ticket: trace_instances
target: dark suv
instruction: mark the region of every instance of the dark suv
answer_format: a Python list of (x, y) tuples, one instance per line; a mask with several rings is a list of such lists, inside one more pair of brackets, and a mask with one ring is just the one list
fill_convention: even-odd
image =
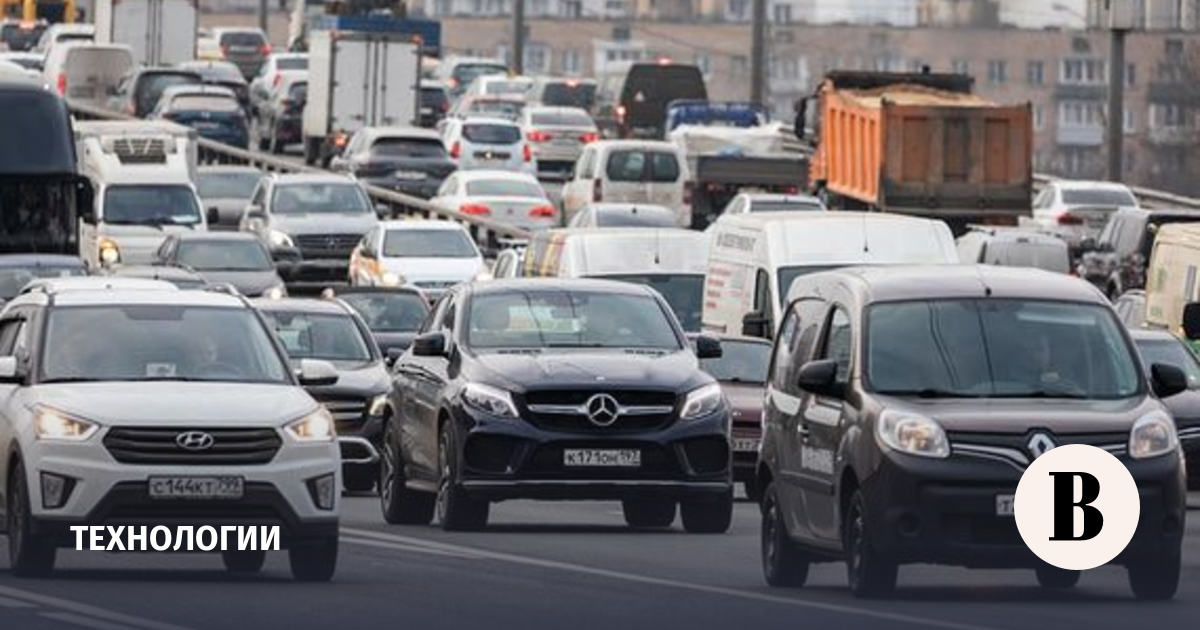
[(718, 383), (699, 369), (697, 359), (720, 355), (720, 343), (710, 337), (697, 337), (695, 353), (662, 296), (645, 287), (612, 281), (513, 280), (463, 285), (450, 289), (438, 302), (409, 351), (397, 360), (393, 370), (393, 393), (386, 411), (381, 488), (382, 513), (389, 523), (429, 523), (436, 511), (443, 529), (478, 529), (486, 525), (490, 502), (518, 498), (557, 500), (621, 500), (626, 521), (633, 527), (667, 527), (674, 522), (678, 503), (684, 527), (691, 532), (724, 532), (730, 524), (732, 509), (729, 405)]
[(894, 588), (900, 563), (927, 563), (996, 568), (1034, 568), (1043, 587), (1073, 587), (1080, 574), (1044, 564), (1024, 545), (1012, 515), (1012, 496), (1027, 465), (1059, 444), (1085, 444), (1102, 448), (1120, 459), (1134, 477), (1141, 495), (1140, 522), (1131, 543), (1113, 562), (1126, 567), (1134, 595), (1144, 599), (1170, 599), (1178, 586), (1185, 513), (1184, 469), (1175, 424), (1160, 400), (1186, 389), (1187, 378), (1177, 367), (1156, 363), (1145, 371), (1129, 336), (1099, 291), (1075, 278), (1036, 270), (966, 265), (961, 266), (853, 268), (804, 276), (792, 285), (769, 376), (759, 474), (763, 492), (762, 560), (767, 583), (777, 586), (803, 585), (810, 563), (844, 559), (852, 592), (858, 596), (882, 596)]
[(1095, 243), (1084, 240), (1078, 273), (1104, 291), (1110, 299), (1114, 299), (1125, 291), (1145, 288), (1146, 272), (1158, 228), (1164, 224), (1200, 221), (1200, 211), (1183, 209), (1161, 210), (1139, 210), (1114, 211)]

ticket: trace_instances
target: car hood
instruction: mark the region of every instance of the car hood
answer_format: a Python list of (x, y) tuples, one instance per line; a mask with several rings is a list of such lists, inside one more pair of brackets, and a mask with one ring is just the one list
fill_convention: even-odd
[(316, 406), (313, 400), (302, 388), (288, 384), (259, 384), (230, 382), (208, 383), (168, 381), (158, 382), (109, 382), (88, 383), (54, 383), (37, 385), (30, 389), (39, 401), (54, 401), (47, 404), (57, 410), (96, 421), (104, 425), (183, 426), (221, 426), (280, 425), (312, 411)]
[(428, 258), (384, 258), (384, 265), (387, 270), (402, 276), (410, 283), (421, 281), (460, 281), (469, 282), (480, 272), (486, 270), (484, 263), (479, 258), (463, 258), (432, 257)]
[(477, 360), (470, 362), (469, 380), (486, 382), (512, 391), (521, 392), (534, 389), (580, 387), (588, 388), (605, 387), (632, 389), (667, 390), (683, 393), (713, 380), (699, 370), (696, 358), (690, 352), (682, 351), (664, 354), (644, 354), (619, 350), (555, 349), (533, 354), (485, 352), (474, 355)]
[(760, 384), (721, 381), (721, 388), (730, 402), (732, 410), (732, 419), (735, 424), (751, 424), (756, 425), (760, 424), (765, 387)]
[(386, 392), (389, 386), (390, 382), (386, 368), (381, 361), (372, 361), (366, 364), (355, 362), (353, 363), (334, 361), (339, 377), (334, 385), (306, 387), (310, 394), (319, 399), (326, 398), (369, 396)]
[(283, 284), (282, 281), (274, 270), (259, 270), (255, 271), (199, 271), (200, 275), (208, 282), (214, 284), (229, 284), (236, 288), (240, 294), (252, 297), (259, 296), (269, 288)]
[(275, 214), (271, 216), (271, 227), (291, 235), (324, 234), (364, 234), (378, 222), (375, 214), (363, 212), (348, 213)]
[(1163, 407), (1158, 401), (1145, 396), (1119, 400), (1009, 399), (978, 399), (916, 400), (907, 398), (879, 397), (880, 402), (886, 407), (918, 413), (934, 419), (948, 431), (1023, 434), (1033, 429), (1042, 429), (1061, 434), (1080, 433), (1127, 432), (1139, 416)]

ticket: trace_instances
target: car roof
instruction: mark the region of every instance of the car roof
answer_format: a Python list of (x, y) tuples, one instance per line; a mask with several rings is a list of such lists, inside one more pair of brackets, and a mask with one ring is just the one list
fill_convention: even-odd
[(1063, 179), (1054, 181), (1055, 184), (1064, 189), (1105, 189), (1130, 191), (1129, 187), (1122, 183), (1105, 181), (1077, 180)]
[(519, 126), (514, 121), (504, 118), (492, 116), (480, 116), (472, 115), (461, 119), (463, 125), (472, 124), (489, 124), (509, 126)]
[(385, 127), (365, 127), (361, 130), (367, 138), (373, 141), (383, 138), (410, 138), (436, 140), (440, 141), (441, 137), (439, 133), (434, 130), (425, 128), (406, 126), (389, 126)]
[(222, 86), (205, 83), (198, 84), (188, 84), (168, 86), (162, 92), (160, 98), (174, 97), (184, 95), (225, 96), (231, 98), (236, 98), (236, 94), (229, 88)]
[(643, 285), (621, 281), (590, 278), (561, 279), (557, 278), (513, 278), (474, 283), (467, 285), (473, 295), (483, 295), (527, 291), (561, 292), (567, 291), (615, 293), (629, 295), (652, 295), (650, 288)]
[(592, 209), (597, 212), (619, 212), (624, 213), (636, 210), (640, 211), (665, 212), (674, 215), (674, 211), (664, 206), (657, 204), (629, 202), (589, 202), (583, 209)]
[(256, 167), (248, 165), (226, 164), (215, 164), (211, 165), (200, 165), (197, 170), (199, 174), (212, 173), (254, 173), (260, 175), (264, 172)]
[(334, 297), (340, 297), (346, 295), (369, 294), (405, 294), (415, 296), (425, 300), (424, 293), (418, 288), (411, 286), (396, 286), (392, 287), (374, 286), (341, 286), (331, 289)]
[(812, 195), (798, 194), (764, 193), (741, 193), (741, 195), (752, 203), (759, 202), (793, 203), (810, 204), (817, 204), (824, 205), (818, 197)]
[(300, 298), (288, 297), (279, 299), (258, 298), (250, 301), (255, 308), (265, 312), (296, 312), (341, 315), (350, 315), (346, 307), (339, 301), (330, 299), (314, 298)]
[(608, 149), (612, 150), (619, 149), (653, 149), (668, 150), (673, 152), (677, 150), (678, 146), (668, 141), (658, 140), (618, 139), (605, 139), (593, 142), (590, 146), (594, 146), (599, 150)]
[(121, 288), (109, 290), (81, 290), (65, 291), (55, 295), (54, 302), (56, 306), (116, 304), (177, 305), (208, 307), (245, 308), (245, 304), (239, 297), (222, 292), (199, 290), (178, 290)]
[(226, 241), (258, 241), (258, 237), (254, 233), (234, 231), (201, 231), (199, 232), (183, 232), (172, 235), (182, 242)]
[(43, 266), (50, 267), (60, 267), (81, 268), (85, 265), (79, 257), (70, 255), (50, 254), (5, 254), (0, 256), (0, 268), (23, 268)]
[[(837, 280), (849, 287), (857, 287), (866, 302), (879, 302), (913, 300), (971, 298), (1014, 299), (1031, 299), (1084, 302), (1107, 305), (1108, 301), (1098, 289), (1086, 281), (1068, 275), (1036, 269), (988, 265), (945, 264), (941, 265), (888, 265), (851, 267), (811, 274), (804, 279), (814, 281), (825, 279)], [(789, 301), (796, 299), (800, 282), (796, 282), (789, 293)]]
[(537, 181), (536, 177), (527, 173), (494, 169), (470, 169), (457, 172), (460, 179), (464, 181), (473, 181), (486, 179), (493, 180), (532, 181), (536, 183)]
[(418, 229), (427, 230), (431, 229), (447, 231), (466, 231), (466, 228), (457, 222), (452, 221), (429, 219), (398, 219), (378, 222), (384, 230), (399, 230)]
[(1176, 335), (1167, 330), (1162, 329), (1140, 328), (1129, 328), (1128, 330), (1134, 341), (1143, 340), (1168, 340), (1178, 342), (1182, 342)]
[(590, 115), (588, 114), (587, 110), (581, 107), (572, 106), (554, 105), (534, 104), (526, 107), (525, 111), (530, 114), (535, 113), (577, 113), (586, 116), (590, 119)]
[(985, 236), (991, 241), (1030, 243), (1042, 245), (1061, 245), (1066, 248), (1066, 242), (1059, 237), (1055, 235), (1024, 228), (1012, 227), (972, 226), (967, 234), (980, 234)]
[(273, 180), (278, 184), (326, 184), (331, 183), (354, 184), (358, 182), (348, 175), (343, 175), (331, 173), (313, 172), (281, 173), (276, 172), (270, 173)]

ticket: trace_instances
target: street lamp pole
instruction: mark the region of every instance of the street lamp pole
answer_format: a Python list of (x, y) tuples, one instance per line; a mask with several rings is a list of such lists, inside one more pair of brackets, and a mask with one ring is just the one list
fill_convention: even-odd
[(512, 70), (515, 75), (523, 75), (523, 56), (525, 45), (525, 4), (524, 0), (513, 0), (513, 12), (512, 57), (511, 66)]
[(766, 106), (767, 94), (765, 77), (766, 73), (766, 44), (767, 0), (753, 0), (752, 17), (751, 70), (751, 80), (750, 101), (761, 105)]
[(1125, 75), (1125, 44), (1127, 29), (1114, 27), (1110, 30), (1111, 38), (1107, 142), (1108, 162), (1107, 179), (1116, 182), (1122, 181), (1123, 173), (1124, 97)]

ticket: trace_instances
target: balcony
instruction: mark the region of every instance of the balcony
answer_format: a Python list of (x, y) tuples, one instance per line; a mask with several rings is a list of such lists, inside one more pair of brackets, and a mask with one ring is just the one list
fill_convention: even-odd
[(1105, 135), (1105, 128), (1100, 125), (1064, 125), (1060, 123), (1056, 130), (1056, 143), (1060, 146), (1099, 146), (1103, 144)]
[(1145, 133), (1145, 142), (1161, 147), (1174, 147), (1193, 146), (1200, 141), (1200, 131), (1181, 126), (1170, 125), (1148, 128)]
[(1108, 89), (1106, 84), (1063, 83), (1059, 82), (1055, 87), (1055, 96), (1060, 99), (1079, 100), (1102, 100), (1107, 98)]

